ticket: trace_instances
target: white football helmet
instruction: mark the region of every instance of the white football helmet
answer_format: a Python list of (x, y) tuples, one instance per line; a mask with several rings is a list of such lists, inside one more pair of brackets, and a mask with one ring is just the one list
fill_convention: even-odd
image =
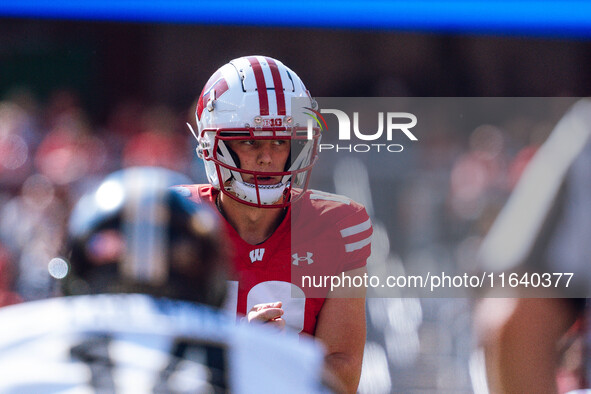
[[(216, 71), (207, 82), (198, 100), (196, 111), (198, 134), (192, 131), (198, 142), (197, 155), (203, 159), (209, 183), (233, 199), (250, 206), (275, 208), (284, 207), (297, 199), (307, 187), (311, 170), (317, 159), (320, 128), (312, 127), (317, 107), (300, 78), (280, 61), (264, 56), (247, 56), (233, 60)], [(225, 142), (232, 140), (290, 140), (291, 152), (283, 171), (275, 172), (249, 171), (241, 168), (238, 157)], [(259, 184), (258, 178), (280, 175), (281, 181), (275, 185)], [(253, 175), (254, 184), (243, 181), (243, 174)]]

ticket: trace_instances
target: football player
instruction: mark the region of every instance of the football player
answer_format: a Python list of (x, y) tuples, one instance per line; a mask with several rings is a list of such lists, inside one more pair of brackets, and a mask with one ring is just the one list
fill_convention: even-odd
[[(588, 297), (591, 283), (589, 264), (591, 251), (591, 100), (581, 100), (566, 114), (529, 164), (514, 192), (485, 239), (481, 248), (480, 259), (483, 270), (490, 272), (504, 272), (518, 278), (530, 278), (532, 282), (515, 284), (514, 294), (505, 289), (498, 296), (506, 297), (512, 294), (522, 298), (492, 298), (480, 300), (476, 312), (476, 325), (484, 350), (488, 380), (491, 392), (523, 393), (556, 393), (579, 388), (577, 380), (585, 381), (588, 389), (591, 376), (588, 371), (583, 380), (576, 376), (570, 378), (571, 384), (565, 379), (557, 379), (560, 342), (576, 320), (584, 322), (585, 312), (590, 313), (584, 299), (573, 297)], [(583, 360), (589, 370), (589, 360)]]
[(362, 277), (370, 251), (371, 223), (364, 207), (346, 197), (307, 189), (311, 170), (317, 159), (321, 129), (307, 125), (309, 120), (318, 115), (317, 105), (297, 74), (278, 60), (264, 56), (245, 56), (231, 61), (216, 71), (207, 82), (198, 99), (196, 110), (197, 132), (193, 132), (197, 140), (197, 155), (203, 159), (209, 185), (185, 185), (181, 188), (193, 201), (209, 201), (216, 205), (231, 240), (233, 267), (236, 274), (230, 283), (229, 309), (250, 322), (255, 321), (315, 336), (326, 345), (328, 366), (343, 382), (349, 392), (355, 392), (359, 381), (366, 332), (365, 315), (365, 289), (342, 286), (332, 289), (327, 286), (311, 286), (303, 281), (304, 277), (324, 278), (333, 276)]
[(82, 198), (74, 208), (69, 224), (69, 238), (66, 257), (53, 259), (48, 268), (53, 277), (61, 278), (64, 291), (69, 296), (5, 307), (0, 312), (0, 376), (0, 392), (29, 392), (40, 393), (65, 391), (187, 393), (208, 392), (276, 392), (278, 387), (289, 392), (318, 392), (323, 359), (321, 351), (311, 343), (278, 335), (263, 327), (238, 326), (215, 308), (220, 306), (225, 295), (227, 262), (224, 243), (214, 211), (190, 201), (169, 187), (187, 179), (169, 170), (137, 167), (120, 171), (109, 176), (93, 191)]

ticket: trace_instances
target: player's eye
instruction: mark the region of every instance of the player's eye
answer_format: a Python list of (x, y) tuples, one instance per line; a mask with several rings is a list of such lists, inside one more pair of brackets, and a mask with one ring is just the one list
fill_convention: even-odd
[(244, 145), (251, 146), (255, 144), (255, 141), (253, 140), (245, 140), (241, 142)]

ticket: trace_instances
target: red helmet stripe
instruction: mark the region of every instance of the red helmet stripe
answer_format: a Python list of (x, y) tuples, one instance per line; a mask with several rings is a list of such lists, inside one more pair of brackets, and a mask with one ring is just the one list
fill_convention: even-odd
[(257, 58), (253, 56), (247, 58), (249, 61), (253, 70), (257, 87), (259, 101), (260, 111), (261, 116), (269, 115), (269, 105), (268, 101), (267, 90), (264, 76), (262, 68)]
[(226, 80), (221, 76), (221, 72), (219, 70), (212, 75), (204, 87), (198, 100), (196, 111), (197, 117), (200, 119), (206, 104), (207, 103), (203, 101), (208, 99), (209, 93), (213, 88), (215, 92), (215, 99), (219, 98), (222, 94), (226, 92), (229, 88)]
[(228, 85), (225, 79), (222, 78), (221, 80), (217, 82), (214, 86), (215, 92), (215, 99), (219, 98), (219, 97), (229, 89)]
[(271, 71), (277, 103), (277, 110), (278, 115), (286, 115), (285, 97), (284, 94), (282, 82), (279, 69), (274, 59), (266, 57), (265, 59), (269, 65)]

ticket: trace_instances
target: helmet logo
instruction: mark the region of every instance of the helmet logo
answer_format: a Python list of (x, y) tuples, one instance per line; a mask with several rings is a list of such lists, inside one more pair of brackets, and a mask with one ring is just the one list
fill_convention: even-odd
[(197, 119), (201, 119), (202, 111), (207, 107), (210, 112), (213, 110), (213, 102), (226, 92), (229, 88), (226, 80), (222, 76), (218, 69), (218, 71), (212, 75), (206, 84), (199, 98), (196, 110)]
[[(283, 126), (283, 121), (285, 121), (281, 118), (270, 118), (266, 119), (259, 119), (259, 123), (258, 124), (264, 127), (279, 127)], [(257, 123), (257, 119), (255, 117), (255, 124)]]
[[(260, 116), (255, 116), (253, 120), (254, 120), (255, 127), (279, 127), (283, 126), (284, 119), (279, 117), (273, 118), (264, 118)], [(292, 120), (290, 116), (288, 120)]]

